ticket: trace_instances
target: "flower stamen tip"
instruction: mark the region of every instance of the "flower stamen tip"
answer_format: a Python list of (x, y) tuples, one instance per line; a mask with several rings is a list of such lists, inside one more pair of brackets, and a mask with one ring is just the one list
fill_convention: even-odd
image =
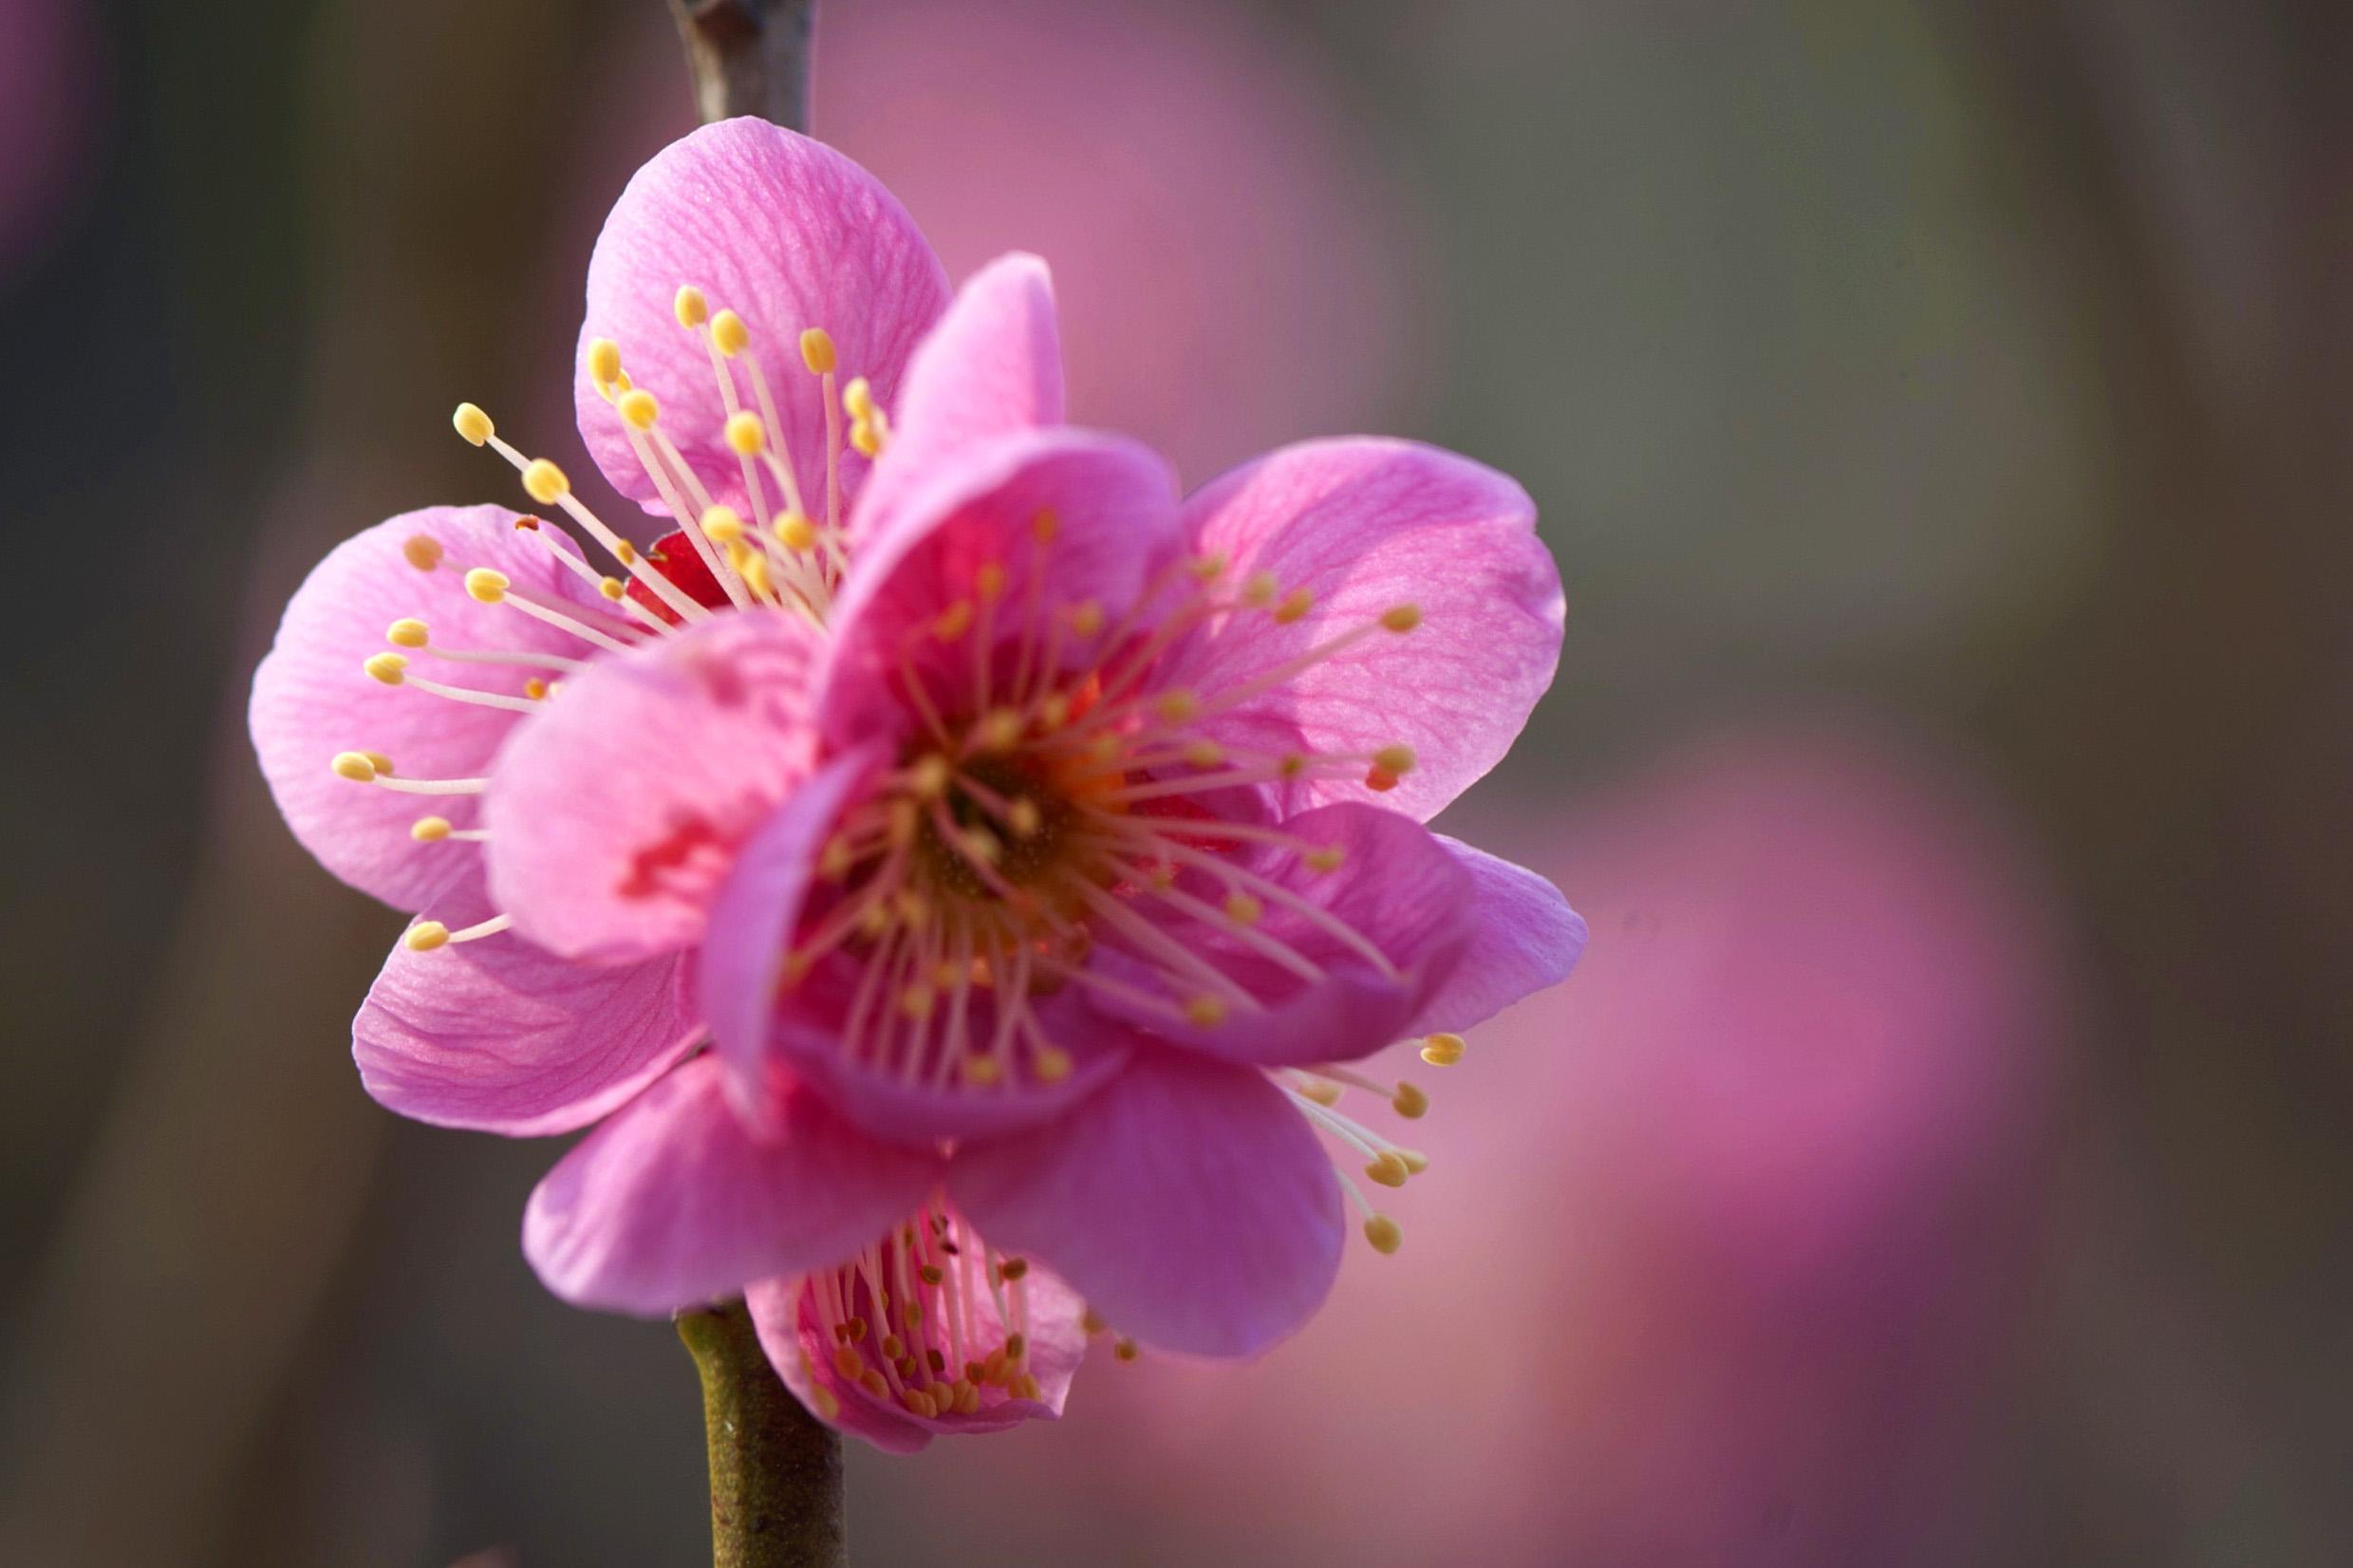
[(485, 605), (495, 605), (504, 602), (511, 584), (510, 579), (503, 573), (489, 568), (476, 568), (468, 570), (464, 578), (464, 588), (469, 596)]
[(570, 490), (569, 479), (558, 466), (543, 457), (531, 460), (522, 473), (523, 486), (532, 498), (543, 505), (552, 505)]
[(459, 402), (453, 415), (453, 427), (465, 440), (477, 447), (484, 446), (495, 434), (495, 426), (489, 416), (478, 406), (471, 402)]
[(812, 374), (822, 375), (831, 373), (837, 366), (837, 354), (833, 341), (823, 327), (812, 327), (803, 331), (799, 340), (800, 349), (804, 364)]
[(440, 948), (448, 943), (450, 934), (445, 924), (437, 921), (425, 920), (412, 925), (403, 936), (403, 943), (408, 950), (416, 952), (428, 952)]
[(1442, 1067), (1454, 1065), (1462, 1060), (1466, 1049), (1466, 1042), (1462, 1036), (1450, 1033), (1435, 1033), (1426, 1038), (1420, 1052), (1423, 1060), (1430, 1065)]
[(429, 629), (426, 623), (418, 618), (402, 618), (392, 623), (386, 632), (386, 640), (396, 646), (421, 650), (429, 644)]
[(1363, 1230), (1367, 1240), (1375, 1251), (1383, 1255), (1394, 1255), (1402, 1244), (1402, 1230), (1394, 1220), (1385, 1215), (1376, 1214), (1364, 1222)]

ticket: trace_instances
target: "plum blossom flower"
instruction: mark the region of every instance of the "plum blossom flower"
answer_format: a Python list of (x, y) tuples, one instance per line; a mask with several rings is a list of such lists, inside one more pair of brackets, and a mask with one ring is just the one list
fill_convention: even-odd
[(516, 1134), (600, 1125), (533, 1193), (523, 1244), (550, 1288), (581, 1304), (658, 1314), (744, 1291), (777, 1370), (818, 1415), (891, 1448), (1056, 1412), (1090, 1324), (1183, 1353), (1248, 1355), (1299, 1326), (1331, 1289), (1353, 1200), (1373, 1246), (1394, 1252), (1400, 1234), (1335, 1159), (1393, 1187), (1423, 1167), (1421, 1155), (1333, 1109), (1343, 1085), (1373, 1089), (1410, 1120), (1429, 1097), (1348, 1066), (1402, 1037), (1450, 1062), (1467, 1027), (1568, 972), (1585, 932), (1551, 885), (1422, 826), (1501, 757), (1554, 673), (1562, 614), (1559, 580), (1520, 487), (1470, 460), (1406, 442), (1348, 439), (1279, 449), (1181, 500), (1166, 463), (1131, 440), (1067, 426), (1052, 289), (1042, 262), (1013, 255), (981, 270), (953, 300), (923, 237), (887, 193), (837, 153), (760, 121), (734, 121), (676, 142), (631, 180), (593, 254), (576, 390), (584, 442), (608, 480), (678, 531), (641, 552), (470, 404), (455, 421), (614, 559), (605, 575), (546, 520), (480, 508), (406, 513), (340, 548), (299, 591), (254, 690), (255, 744), (290, 825), (337, 875), (424, 916), (409, 929), (354, 1028), (364, 1081), (387, 1106), (422, 1119)]

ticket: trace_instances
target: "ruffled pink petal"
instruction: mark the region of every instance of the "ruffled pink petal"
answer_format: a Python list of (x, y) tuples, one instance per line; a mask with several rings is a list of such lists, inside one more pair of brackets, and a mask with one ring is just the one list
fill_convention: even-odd
[(924, 339), (912, 359), (896, 410), (891, 442), (875, 463), (853, 523), (853, 535), (871, 533), (889, 512), (920, 490), (941, 463), (984, 439), (1064, 422), (1064, 383), (1053, 286), (1047, 265), (1035, 255), (1013, 252), (987, 265), (966, 281), (943, 317)]
[[(518, 514), (495, 507), (429, 508), (398, 515), (341, 544), (316, 567), (288, 605), (272, 648), (256, 670), (248, 715), (262, 773), (295, 836), (337, 877), (398, 907), (415, 909), (449, 878), (453, 858), (479, 852), (462, 843), (419, 845), (409, 831), (418, 818), (437, 813), (462, 830), (476, 825), (477, 796), (401, 793), (342, 778), (329, 769), (339, 752), (378, 752), (390, 757), (400, 776), (465, 779), (486, 775), (495, 750), (524, 716), (383, 684), (363, 671), (365, 659), (390, 650), (407, 654), (413, 673), (458, 686), (518, 697), (532, 670), (519, 666), (452, 663), (386, 644), (386, 630), (397, 619), (422, 619), (434, 643), (450, 648), (514, 650), (578, 658), (595, 651), (578, 639), (506, 606), (482, 605), (463, 591), (465, 570), (485, 566), (603, 619), (601, 602), (551, 556), (543, 538), (572, 548), (551, 529), (539, 537), (517, 531)], [(403, 552), (411, 549), (440, 565), (421, 570)]]
[(1329, 1161), (1302, 1116), (1261, 1073), (1177, 1052), (1142, 1053), (1111, 1085), (1054, 1124), (1013, 1138), (963, 1148), (950, 1167), (949, 1190), (958, 1204), (997, 1245), (1048, 1260), (1117, 1330), (1164, 1350), (1217, 1356), (1251, 1355), (1299, 1327), (1321, 1304), (1336, 1275), (1343, 1239), (1341, 1197)]
[[(589, 1125), (631, 1098), (692, 1049), (700, 1028), (679, 999), (679, 960), (667, 958), (619, 967), (591, 967), (557, 958), (511, 932), (420, 953), (397, 943), (354, 1022), (354, 1054), (367, 1092), (390, 1110), (424, 1122), (518, 1136), (555, 1134)], [(456, 930), (493, 914), (478, 854), (459, 860), (448, 887), (424, 902), (424, 913)]]
[(702, 935), (708, 909), (740, 843), (812, 769), (815, 740), (807, 718), (812, 671), (823, 644), (803, 621), (778, 613), (748, 612), (719, 616), (692, 630), (603, 661), (570, 682), (499, 756), (485, 803), (492, 893), (521, 933), (560, 956), (622, 962), (689, 945)]
[[(1152, 928), (1148, 936), (1108, 919), (1099, 924), (1093, 967), (1122, 984), (1119, 992), (1091, 992), (1092, 1006), (1172, 1039), (1229, 1060), (1270, 1066), (1352, 1060), (1396, 1041), (1430, 995), (1449, 979), (1472, 931), (1473, 878), (1425, 827), (1398, 813), (1345, 802), (1304, 812), (1280, 824), (1296, 839), (1341, 856), (1338, 866), (1318, 871), (1298, 849), (1244, 844), (1224, 859), (1230, 875), (1186, 863), (1166, 896), (1137, 887), (1126, 906)], [(1184, 1018), (1183, 1009), (1199, 999), (1215, 999), (1223, 1018), (1206, 1028)], [(1260, 913), (1247, 926), (1220, 914), (1235, 892), (1255, 901)], [(1145, 992), (1157, 1005), (1123, 996), (1129, 990)]]
[[(631, 383), (657, 396), (663, 428), (717, 499), (744, 508), (741, 463), (721, 440), (725, 408), (704, 343), (675, 318), (676, 291), (686, 283), (703, 289), (710, 309), (734, 308), (751, 329), (750, 347), (735, 364), (739, 401), (753, 408), (745, 359), (756, 359), (772, 388), (803, 497), (821, 518), (825, 493), (826, 407), (818, 380), (804, 367), (799, 339), (806, 328), (824, 328), (837, 348), (839, 386), (862, 375), (886, 407), (892, 403), (909, 357), (950, 297), (946, 275), (912, 220), (887, 190), (852, 161), (820, 142), (747, 117), (702, 127), (662, 151), (634, 176), (608, 216), (591, 256), (574, 393), (582, 439), (615, 488), (661, 514), (668, 512), (631, 447), (625, 428), (588, 373), (588, 347), (598, 337), (617, 341)], [(867, 463), (844, 444), (845, 485), (853, 490)]]
[(1283, 593), (1312, 592), (1313, 609), (1289, 626), (1261, 614), (1229, 615), (1177, 651), (1159, 680), (1195, 691), (1206, 701), (1272, 672), (1317, 644), (1410, 603), (1422, 610), (1420, 628), (1402, 635), (1379, 633), (1206, 723), (1205, 732), (1230, 745), (1367, 755), (1393, 741), (1412, 746), (1418, 762), (1392, 792), (1375, 796), (1354, 779), (1309, 779), (1282, 787), (1291, 810), (1338, 799), (1371, 799), (1426, 820), (1498, 762), (1554, 678), (1565, 609), (1556, 566), (1534, 530), (1534, 503), (1511, 478), (1468, 459), (1412, 442), (1355, 438), (1287, 446), (1227, 474), (1186, 500), (1184, 519), (1195, 549), (1226, 556), (1232, 581), (1268, 572)]
[[(917, 1415), (899, 1403), (878, 1398), (852, 1379), (843, 1377), (833, 1362), (836, 1341), (824, 1329), (806, 1276), (761, 1282), (746, 1291), (746, 1303), (765, 1351), (782, 1381), (808, 1409), (831, 1425), (894, 1453), (917, 1452), (938, 1435), (967, 1435), (1005, 1430), (1031, 1420), (1058, 1418), (1066, 1405), (1070, 1385), (1086, 1353), (1083, 1301), (1051, 1271), (1032, 1262), (1024, 1281), (1025, 1367), (1039, 1384), (1037, 1399), (991, 1395), (988, 1404), (973, 1414)], [(973, 1347), (1001, 1345), (1008, 1328), (984, 1290), (969, 1305)], [(948, 1381), (961, 1373), (950, 1368)]]
[(575, 1304), (653, 1316), (734, 1295), (754, 1281), (825, 1267), (850, 1256), (915, 1207), (939, 1179), (938, 1158), (881, 1146), (856, 1133), (801, 1086), (775, 1080), (782, 1104), (772, 1134), (756, 1135), (728, 1103), (722, 1064), (709, 1055), (685, 1062), (598, 1128), (538, 1184), (526, 1209), (523, 1250), (550, 1290)]
[[(836, 653), (821, 707), (827, 735), (837, 744), (873, 737), (902, 738), (919, 729), (923, 716), (907, 696), (910, 669), (938, 712), (950, 720), (977, 718), (979, 709), (1006, 702), (1028, 647), (1034, 675), (1044, 660), (1053, 619), (1086, 602), (1096, 605), (1115, 623), (1179, 548), (1173, 475), (1162, 459), (1136, 442), (1082, 431), (1052, 429), (983, 440), (943, 464), (867, 544), (833, 614)], [(1070, 638), (1058, 657), (1066, 667), (1093, 650), (1081, 639)], [(967, 615), (965, 629), (950, 637), (936, 631), (945, 614)], [(978, 680), (983, 647), (988, 650), (989, 681)], [(983, 585), (984, 573), (997, 581), (993, 603)]]
[(1469, 937), (1459, 961), (1404, 1034), (1467, 1030), (1524, 998), (1566, 980), (1587, 944), (1587, 925), (1556, 887), (1539, 874), (1444, 835), (1432, 836), (1468, 872), (1471, 883)]

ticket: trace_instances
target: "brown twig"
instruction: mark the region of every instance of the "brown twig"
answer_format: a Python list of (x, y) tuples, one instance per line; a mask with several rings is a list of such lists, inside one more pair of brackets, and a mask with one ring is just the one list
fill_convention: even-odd
[(715, 1568), (841, 1568), (848, 1563), (843, 1499), (843, 1464), (839, 1436), (811, 1416), (774, 1373), (741, 1301), (683, 1315), (678, 1318), (678, 1332), (697, 1362), (704, 1396)]
[(704, 122), (755, 114), (796, 131), (810, 129), (810, 84), (816, 0), (668, 0), (684, 46), (700, 115)]

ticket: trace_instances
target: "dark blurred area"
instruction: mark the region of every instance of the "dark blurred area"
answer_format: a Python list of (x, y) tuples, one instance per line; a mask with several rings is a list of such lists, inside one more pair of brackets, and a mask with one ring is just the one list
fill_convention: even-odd
[[(1078, 417), (1160, 443), (1194, 482), (1282, 439), (1359, 427), (1438, 440), (1515, 473), (1537, 496), (1571, 602), (1561, 679), (1511, 759), (1445, 824), (1559, 880), (1595, 930), (1578, 976), (1486, 1030), (1443, 1080), (1398, 1258), (1354, 1257), (1324, 1318), (1255, 1366), (1090, 1365), (1063, 1423), (851, 1465), (856, 1559), (879, 1563), (2332, 1564), (2353, 1560), (2353, 14), (2322, 0), (1741, 5), (1689, 0), (827, 0), (814, 126), (894, 186), (958, 275), (1016, 246), (1055, 264)], [(36, 1567), (683, 1563), (708, 1558), (696, 1384), (668, 1327), (572, 1312), (539, 1290), (515, 1244), (523, 1197), (557, 1150), (400, 1123), (360, 1091), (346, 1024), (401, 918), (333, 884), (279, 826), (244, 740), (243, 690), (286, 595), (332, 542), (408, 506), (512, 496), (513, 476), (448, 435), (461, 397), (565, 459), (582, 272), (602, 214), (634, 165), (692, 123), (685, 76), (660, 0), (246, 0), (227, 6), (0, 0), (0, 344), (17, 382), (0, 435), (7, 504), (5, 1064), (0, 1066), (0, 1563)]]

